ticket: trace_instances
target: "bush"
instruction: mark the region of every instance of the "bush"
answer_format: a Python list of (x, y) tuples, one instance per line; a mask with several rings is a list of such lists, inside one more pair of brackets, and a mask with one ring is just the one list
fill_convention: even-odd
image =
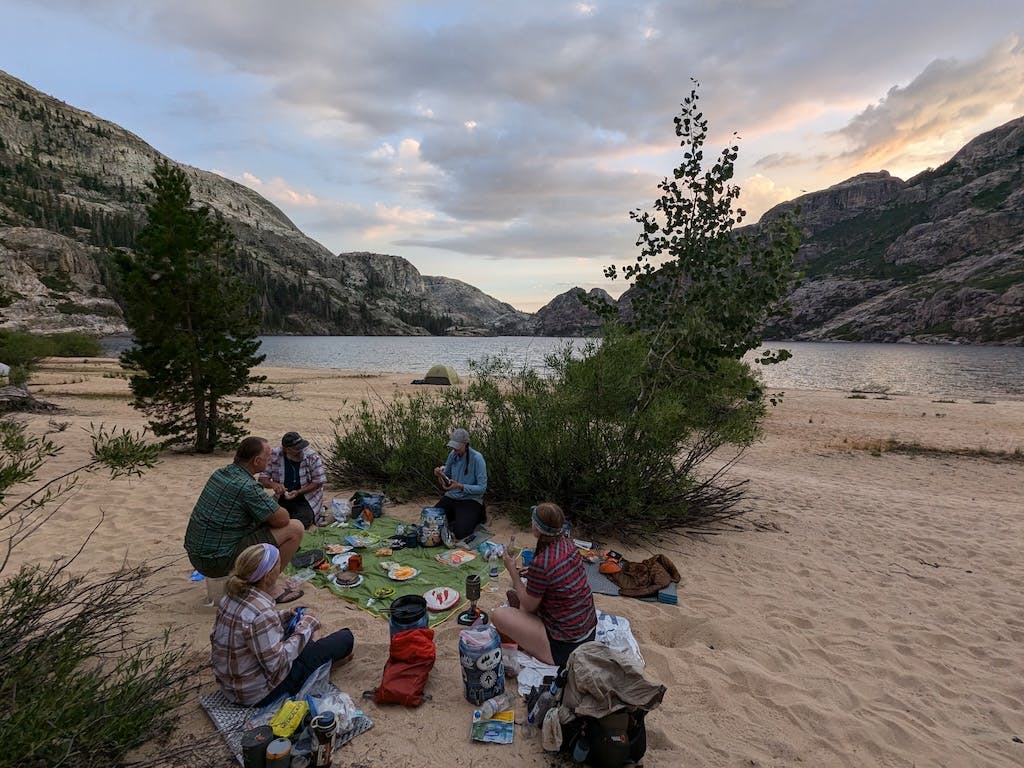
[[(0, 583), (0, 638), (0, 765), (38, 766), (65, 765), (93, 767), (123, 765), (128, 751), (169, 732), (177, 718), (176, 709), (197, 669), (186, 661), (187, 648), (172, 646), (168, 632), (151, 639), (139, 638), (133, 617), (157, 596), (146, 581), (147, 569), (127, 566), (107, 576), (70, 574), (73, 558), (44, 565), (26, 565)], [(47, 508), (60, 500), (74, 485), (79, 471), (67, 472), (17, 500), (10, 500), (9, 489), (35, 479), (40, 468), (61, 450), (50, 440), (27, 435), (23, 424), (0, 419), (0, 530), (6, 532), (0, 557), (0, 574), (4, 571), (14, 548), (49, 520)], [(138, 474), (155, 463), (158, 449), (131, 432), (108, 432), (101, 427), (93, 432), (92, 459), (79, 470), (109, 469), (113, 476)]]
[(332, 420), (333, 435), (330, 447), (323, 459), (332, 481), (344, 485), (369, 485), (382, 488), (392, 495), (420, 494), (433, 485), (433, 468), (440, 463), (449, 430), (458, 425), (474, 426), (467, 417), (473, 409), (465, 389), (445, 388), (442, 392), (419, 393), (376, 403), (362, 399), (352, 417), (339, 416)]
[(694, 380), (680, 381), (674, 392), (662, 392), (643, 409), (635, 408), (641, 385), (640, 364), (646, 351), (635, 336), (611, 333), (600, 346), (595, 342), (584, 349), (582, 358), (573, 357), (571, 346), (545, 360), (551, 374), (546, 378), (529, 369), (515, 369), (507, 359), (491, 358), (472, 364), (473, 378), (467, 386), (372, 403), (363, 400), (351, 421), (335, 418), (333, 443), (325, 459), (333, 480), (350, 486), (370, 482), (392, 493), (425, 492), (433, 483), (432, 468), (444, 460), (444, 437), (454, 425), (468, 426), (474, 446), (484, 454), (488, 468), (488, 499), (508, 504), (512, 518), (527, 523), (527, 508), (541, 500), (553, 501), (562, 506), (579, 532), (593, 536), (643, 537), (667, 530), (705, 525), (734, 515), (740, 485), (718, 485), (696, 476), (695, 467), (723, 444), (748, 445), (756, 436), (763, 405), (755, 377), (743, 363), (725, 358), (715, 372), (702, 371)]
[(81, 332), (68, 332), (42, 335), (10, 330), (0, 330), (0, 360), (12, 366), (23, 366), (32, 367), (43, 357), (85, 357), (102, 355), (103, 347), (97, 338)]
[(81, 332), (65, 332), (47, 335), (46, 337), (52, 344), (51, 350), (47, 356), (58, 357), (97, 357), (103, 355), (103, 348), (98, 338)]
[(0, 740), (7, 756), (18, 756), (16, 764), (26, 766), (66, 765), (103, 767), (120, 763), (127, 751), (169, 733), (189, 678), (198, 671), (186, 664), (184, 647), (172, 647), (168, 635), (140, 643), (133, 635), (134, 617), (152, 595), (146, 587), (146, 570), (132, 567), (98, 580), (68, 575), (58, 564), (47, 567), (26, 566), (0, 585), (0, 632), (5, 639), (0, 652)]
[(71, 332), (43, 335), (11, 330), (0, 330), (0, 361), (12, 367), (8, 379), (13, 386), (25, 387), (40, 360), (46, 357), (81, 357), (98, 356), (102, 354), (102, 346), (97, 338), (78, 332)]

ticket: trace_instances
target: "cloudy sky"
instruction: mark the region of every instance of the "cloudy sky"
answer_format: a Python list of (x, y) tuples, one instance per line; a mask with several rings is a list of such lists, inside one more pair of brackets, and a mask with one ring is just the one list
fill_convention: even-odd
[(977, 134), (1024, 113), (1024, 1), (988, 0), (978, 4), (937, 0), (682, 0), (657, 2), (314, 0), (0, 0), (0, 68), (57, 98), (118, 123), (176, 160), (220, 173), (255, 189), (281, 207), (303, 231), (336, 252), (365, 250), (405, 256), (424, 274), (457, 277), (528, 312), (573, 286), (606, 286), (601, 268), (635, 256), (636, 229), (627, 212), (651, 205), (657, 181), (678, 163), (679, 150), (671, 122), (694, 77), (698, 79), (715, 155), (735, 131), (741, 138), (737, 180), (743, 188), (741, 203), (753, 220), (773, 204), (868, 171), (884, 169), (904, 178), (942, 162)]

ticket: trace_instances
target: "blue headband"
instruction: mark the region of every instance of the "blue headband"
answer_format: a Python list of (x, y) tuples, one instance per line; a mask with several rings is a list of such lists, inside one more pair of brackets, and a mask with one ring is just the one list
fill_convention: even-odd
[(259, 544), (263, 549), (262, 558), (258, 566), (246, 581), (251, 584), (255, 584), (270, 572), (279, 557), (279, 552), (277, 548), (270, 544), (266, 543)]
[(562, 532), (562, 528), (555, 528), (548, 525), (539, 519), (537, 512), (537, 507), (533, 506), (531, 509), (531, 518), (533, 523), (542, 534), (550, 536), (558, 535)]

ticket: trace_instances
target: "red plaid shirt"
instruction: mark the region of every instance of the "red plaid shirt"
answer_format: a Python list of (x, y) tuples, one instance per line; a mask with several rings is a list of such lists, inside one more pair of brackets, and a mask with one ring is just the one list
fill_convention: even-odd
[(597, 619), (592, 591), (588, 583), (584, 565), (576, 545), (565, 536), (559, 536), (541, 551), (535, 554), (527, 571), (527, 591), (530, 596), (541, 598), (536, 613), (553, 639), (568, 642), (576, 642), (584, 638), (596, 627)]
[(309, 613), (304, 614), (293, 634), (284, 638), (284, 627), (292, 615), (292, 610), (278, 611), (272, 598), (257, 588), (251, 588), (239, 598), (227, 595), (221, 598), (211, 636), (211, 661), (215, 676), (227, 697), (238, 704), (251, 705), (259, 701), (284, 680), (296, 658), (320, 626), (319, 621)]

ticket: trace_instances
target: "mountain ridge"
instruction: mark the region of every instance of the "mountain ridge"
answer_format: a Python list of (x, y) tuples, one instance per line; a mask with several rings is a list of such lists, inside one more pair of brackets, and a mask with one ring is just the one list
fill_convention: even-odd
[[(188, 173), (196, 202), (223, 214), (238, 242), (240, 272), (253, 284), (264, 334), (361, 335), (589, 335), (599, 330), (598, 317), (578, 300), (579, 287), (558, 295), (534, 314), (525, 313), (455, 278), (423, 275), (402, 256), (361, 252), (334, 253), (299, 231), (281, 209), (251, 189), (224, 177), (171, 160), (125, 129), (44, 94), (0, 70), (0, 326), (49, 331), (73, 328), (103, 334), (126, 332), (116, 299), (111, 263), (114, 250), (131, 247), (144, 219), (143, 190), (154, 163), (165, 158)], [(796, 258), (805, 278), (790, 296), (793, 313), (766, 329), (766, 338), (1024, 344), (1024, 117), (973, 138), (946, 163), (904, 181), (884, 171), (865, 173), (776, 206), (746, 230), (752, 231), (783, 211), (799, 210), (805, 238)], [(628, 312), (628, 292), (618, 299), (620, 312)], [(596, 288), (590, 294), (613, 300)]]

